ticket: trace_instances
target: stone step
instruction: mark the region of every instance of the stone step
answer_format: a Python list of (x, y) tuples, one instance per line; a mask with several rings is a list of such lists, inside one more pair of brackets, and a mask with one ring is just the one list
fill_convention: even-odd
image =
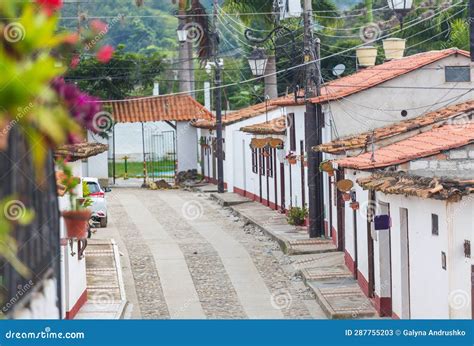
[(365, 296), (354, 279), (345, 278), (347, 279), (337, 279), (314, 281), (307, 281), (306, 285), (314, 292), (316, 299), (329, 319), (350, 319), (373, 318), (377, 317), (378, 315), (370, 300)]
[(348, 270), (346, 266), (340, 265), (341, 266), (321, 267), (313, 267), (302, 269), (301, 268), (300, 272), (302, 276), (305, 281), (323, 280), (336, 279), (341, 279), (352, 278), (353, 274)]
[(324, 253), (333, 252), (337, 251), (337, 248), (330, 239), (305, 239), (307, 240), (287, 241), (287, 253), (290, 255), (315, 254), (319, 254)]
[(239, 195), (235, 193), (226, 192), (221, 194), (217, 193), (211, 193), (211, 198), (212, 198), (218, 202), (221, 206), (226, 206), (224, 207), (231, 206), (250, 202), (252, 201), (247, 198)]

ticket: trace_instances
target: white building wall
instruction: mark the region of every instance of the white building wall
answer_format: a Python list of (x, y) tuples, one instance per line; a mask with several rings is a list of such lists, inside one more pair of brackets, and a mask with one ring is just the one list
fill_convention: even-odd
[(195, 127), (191, 126), (189, 122), (181, 122), (176, 122), (176, 135), (177, 157), (177, 168), (178, 172), (190, 170), (199, 168), (198, 163), (198, 141), (197, 130)]
[[(387, 125), (391, 122), (395, 122), (416, 117), (426, 112), (435, 110), (444, 107), (448, 102), (459, 103), (471, 99), (473, 94), (463, 88), (474, 88), (474, 72), (471, 68), (471, 82), (457, 83), (446, 83), (444, 66), (470, 65), (469, 58), (461, 55), (455, 56), (453, 55), (384, 83), (379, 86), (348, 96), (341, 100), (331, 101), (331, 110), (339, 136), (343, 137), (363, 132)], [(405, 118), (401, 116), (401, 110), (407, 110), (408, 114)], [(434, 89), (429, 87), (438, 87)]]
[[(403, 305), (402, 280), (402, 258), (403, 254), (400, 233), (401, 222), (399, 209), (408, 208), (409, 262), (409, 315), (412, 319), (435, 318), (471, 318), (470, 287), (470, 275), (472, 260), (464, 256), (463, 244), (465, 239), (472, 241), (474, 227), (472, 210), (474, 206), (472, 197), (467, 198), (459, 203), (447, 203), (443, 201), (377, 193), (378, 200), (390, 203), (390, 212), (392, 219), (391, 240), (391, 269), (392, 279), (391, 283), (392, 307), (394, 314), (400, 317), (407, 317), (407, 301)], [(387, 296), (387, 287), (382, 287), (382, 292), (378, 283), (386, 276), (386, 272), (376, 272), (376, 294)], [(439, 236), (432, 235), (431, 222), (432, 213), (439, 215)], [(447, 263), (447, 269), (442, 269), (441, 252), (446, 253)], [(375, 262), (380, 264), (382, 252), (375, 252)]]
[[(471, 283), (471, 266), (474, 265), (474, 257), (472, 253), (474, 241), (474, 196), (464, 197), (459, 203), (447, 203), (448, 244), (449, 248), (447, 257), (449, 280), (449, 288), (448, 301), (449, 315), (445, 318), (458, 319), (472, 319), (471, 306), (472, 303), (470, 299), (471, 295), (470, 289)], [(471, 241), (471, 258), (465, 257), (463, 245), (465, 240)]]
[[(242, 127), (260, 123), (276, 118), (282, 115), (282, 109), (277, 109), (268, 112), (268, 114), (263, 114), (226, 126), (226, 140), (227, 146), (225, 166), (228, 173), (225, 179), (228, 184), (228, 191), (235, 192), (235, 188), (249, 192), (255, 195), (259, 195), (259, 174), (253, 173), (252, 168), (252, 157), (250, 145), (252, 139), (254, 135), (240, 131)], [(274, 184), (275, 180), (275, 171), (273, 177), (269, 179), (269, 201), (275, 204), (275, 189)], [(265, 174), (262, 178), (262, 198), (267, 200), (267, 178)], [(279, 162), (277, 158), (277, 181), (278, 203), (281, 204), (279, 200), (280, 198), (279, 184), (280, 180), (279, 173)]]
[[(61, 244), (61, 269), (63, 289), (63, 319), (65, 316), (66, 312), (70, 312), (76, 305), (82, 296), (86, 291), (87, 286), (86, 277), (86, 269), (85, 258), (79, 259), (77, 254), (78, 252), (77, 243), (75, 240), (74, 242), (72, 251), (76, 253), (73, 257), (71, 254), (71, 249), (68, 243)], [(76, 161), (67, 164), (71, 166), (73, 175), (78, 177), (82, 177), (82, 161)], [(70, 206), (69, 196), (67, 195), (58, 198), (60, 211), (69, 210)], [(67, 238), (66, 230), (63, 218), (60, 218), (60, 236), (62, 240)], [(82, 186), (80, 183), (76, 189), (78, 195), (82, 195)]]
[[(89, 157), (85, 166), (84, 172), (84, 176), (89, 177), (93, 177), (98, 178), (100, 183), (104, 186), (108, 181), (108, 152), (106, 151), (95, 156)], [(104, 144), (108, 144), (108, 140), (100, 137), (101, 136), (91, 134), (89, 131), (87, 138), (89, 142), (96, 142)]]
[(358, 270), (367, 281), (368, 277), (368, 263), (367, 258), (368, 254), (367, 235), (367, 220), (366, 213), (368, 205), (368, 192), (362, 189), (356, 182), (357, 179), (370, 175), (370, 173), (366, 172), (356, 171), (347, 169), (345, 172), (345, 178), (353, 181), (354, 185), (353, 189), (356, 194), (356, 199), (359, 203), (360, 207), (355, 214), (355, 218), (357, 225), (357, 232), (356, 236), (357, 240), (357, 252), (355, 248), (354, 229), (354, 211), (349, 207), (350, 202), (345, 202), (345, 249), (352, 259), (357, 261)]

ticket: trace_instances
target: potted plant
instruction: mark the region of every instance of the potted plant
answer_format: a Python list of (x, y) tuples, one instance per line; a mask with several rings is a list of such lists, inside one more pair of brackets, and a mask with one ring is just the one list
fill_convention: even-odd
[(343, 200), (347, 202), (351, 200), (351, 196), (350, 193), (348, 193), (346, 192), (342, 194), (342, 196)]
[(293, 165), (297, 163), (297, 159), (296, 155), (292, 152), (290, 151), (286, 156), (287, 161), (288, 159), (289, 164)]
[(326, 160), (322, 162), (321, 162), (319, 167), (321, 172), (326, 172), (329, 176), (333, 176), (334, 174), (334, 168), (331, 160)]
[[(87, 209), (92, 204), (92, 200), (88, 197), (78, 197), (75, 189), (81, 182), (79, 178), (73, 176), (71, 168), (67, 166), (63, 161), (57, 164), (63, 170), (60, 179), (60, 184), (65, 187), (65, 191), (69, 194), (70, 204), (70, 210), (61, 212), (65, 222), (68, 238), (74, 238), (81, 239), (87, 237), (87, 225), (91, 215), (91, 210)], [(88, 189), (86, 189), (84, 196), (86, 196)]]
[(304, 206), (303, 208), (297, 207), (293, 207), (289, 209), (287, 216), (288, 223), (291, 225), (300, 226), (304, 225), (305, 220), (308, 215), (308, 211)]

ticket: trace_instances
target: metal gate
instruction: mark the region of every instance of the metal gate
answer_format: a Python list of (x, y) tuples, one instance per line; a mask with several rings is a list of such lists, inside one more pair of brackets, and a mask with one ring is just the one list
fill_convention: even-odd
[(145, 155), (147, 176), (149, 180), (154, 182), (158, 180), (163, 180), (171, 184), (175, 183), (177, 165), (176, 158), (176, 136), (175, 131), (157, 131), (153, 128), (145, 129)]
[(177, 167), (176, 144), (176, 134), (174, 130), (167, 130), (168, 126), (155, 122), (141, 123), (141, 129), (139, 137), (135, 131), (125, 140), (131, 140), (136, 149), (138, 143), (140, 148), (140, 152), (116, 154), (116, 145), (125, 139), (115, 133), (115, 128), (110, 140), (109, 161), (109, 177), (113, 179), (113, 184), (124, 184), (128, 186), (133, 186), (156, 181), (163, 180), (170, 184), (174, 184), (175, 180)]

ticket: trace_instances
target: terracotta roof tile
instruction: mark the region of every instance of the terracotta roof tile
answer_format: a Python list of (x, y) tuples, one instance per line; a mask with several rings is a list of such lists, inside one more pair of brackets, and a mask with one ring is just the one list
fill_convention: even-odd
[[(396, 136), (410, 131), (417, 130), (423, 131), (423, 126), (429, 130), (429, 125), (437, 126), (437, 123), (445, 122), (449, 119), (456, 117), (460, 115), (474, 111), (474, 100), (446, 107), (426, 114), (419, 117), (403, 121), (370, 131), (356, 135), (343, 138), (332, 141), (313, 148), (313, 150), (334, 154), (342, 154), (349, 150), (366, 148), (371, 144), (372, 138), (376, 142)], [(453, 122), (456, 123), (455, 119)]]
[(374, 151), (374, 159), (372, 159), (372, 153), (368, 152), (358, 156), (335, 160), (340, 167), (360, 169), (362, 170), (380, 168), (386, 167), (403, 163), (413, 160), (434, 155), (444, 151), (461, 147), (469, 144), (474, 143), (474, 122), (456, 125), (450, 124), (435, 128), (431, 130), (414, 136), (391, 145), (389, 145)]
[[(273, 106), (266, 102), (264, 102), (248, 107), (242, 109), (222, 116), (222, 122), (223, 126), (231, 125), (237, 122), (257, 116), (265, 113), (265, 112), (273, 110), (278, 108), (278, 106)], [(210, 120), (198, 120), (193, 122), (192, 125), (199, 128), (211, 129), (215, 128), (215, 119)]]
[[(460, 54), (469, 57), (469, 52), (453, 48), (442, 50), (425, 52), (386, 62), (386, 63), (363, 69), (356, 73), (325, 83), (321, 91), (321, 96), (310, 99), (314, 103), (322, 103), (338, 99), (360, 92), (427, 65), (454, 54)], [(271, 104), (283, 106), (295, 104), (294, 97), (289, 96), (285, 98), (272, 101)], [(304, 100), (299, 100), (298, 103), (304, 103)]]
[(112, 107), (112, 115), (115, 122), (137, 122), (160, 121), (189, 121), (197, 119), (211, 119), (213, 114), (189, 95), (164, 95), (150, 98), (133, 98), (121, 101), (106, 102), (105, 105)]
[(64, 158), (70, 161), (75, 161), (84, 159), (93, 156), (97, 155), (108, 150), (108, 145), (99, 143), (91, 142), (85, 142), (76, 144), (68, 145), (64, 145), (60, 147), (55, 150), (54, 155), (57, 158)]
[(474, 192), (474, 181), (466, 181), (442, 178), (431, 178), (412, 175), (402, 172), (376, 172), (370, 176), (357, 179), (357, 183), (363, 188), (382, 192), (388, 194), (398, 194), (414, 196), (425, 198), (431, 198), (441, 200), (447, 200), (453, 202), (457, 202), (465, 196)]
[(260, 123), (248, 126), (242, 127), (240, 130), (244, 132), (255, 134), (270, 135), (272, 134), (277, 135), (284, 135), (286, 132), (286, 116), (283, 116), (270, 120), (267, 122)]

